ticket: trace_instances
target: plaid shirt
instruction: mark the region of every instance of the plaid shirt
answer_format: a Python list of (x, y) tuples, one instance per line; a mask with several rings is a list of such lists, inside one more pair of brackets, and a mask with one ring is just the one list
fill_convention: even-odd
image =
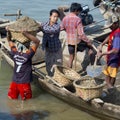
[(59, 39), (60, 27), (61, 26), (57, 23), (55, 23), (55, 24), (51, 26), (49, 25), (49, 21), (45, 23), (43, 23), (41, 24), (43, 33), (44, 33), (42, 42), (42, 46), (43, 50), (47, 48), (50, 52), (54, 52), (58, 51), (61, 47), (61, 43)]
[(82, 40), (86, 42), (90, 42), (90, 41), (86, 36), (84, 32), (82, 23), (80, 18), (74, 14), (72, 13), (69, 14), (63, 18), (61, 25), (61, 30), (65, 30), (67, 34), (67, 43), (71, 45), (75, 45), (76, 44), (76, 40), (78, 44), (81, 40)]

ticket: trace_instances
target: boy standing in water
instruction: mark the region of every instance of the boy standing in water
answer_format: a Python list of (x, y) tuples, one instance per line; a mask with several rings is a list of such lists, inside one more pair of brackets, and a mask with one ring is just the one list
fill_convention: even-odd
[(32, 81), (32, 58), (35, 53), (37, 48), (38, 48), (39, 44), (40, 41), (35, 37), (27, 32), (23, 31), (22, 34), (34, 43), (30, 46), (29, 45), (26, 47), (30, 47), (25, 49), (25, 46), (19, 43), (17, 47), (16, 47), (14, 42), (12, 41), (11, 40), (11, 34), (9, 30), (8, 29), (10, 28), (7, 28), (7, 38), (9, 45), (11, 49), (10, 53), (11, 53), (12, 58), (14, 62), (14, 69), (12, 81), (9, 88), (8, 94), (8, 98), (13, 99), (17, 99), (20, 94), (22, 100), (24, 100), (32, 98), (32, 94), (30, 82)]

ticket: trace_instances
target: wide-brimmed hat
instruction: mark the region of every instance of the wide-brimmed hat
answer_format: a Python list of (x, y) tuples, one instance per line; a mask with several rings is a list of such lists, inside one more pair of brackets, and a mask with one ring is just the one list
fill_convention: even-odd
[(106, 22), (105, 26), (106, 28), (111, 27), (113, 23), (115, 23), (119, 21), (119, 18), (117, 16), (113, 15), (114, 16), (110, 16)]

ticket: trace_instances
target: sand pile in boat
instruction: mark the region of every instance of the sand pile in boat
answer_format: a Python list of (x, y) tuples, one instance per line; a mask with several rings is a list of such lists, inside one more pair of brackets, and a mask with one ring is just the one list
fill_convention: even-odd
[(33, 31), (37, 31), (39, 28), (39, 24), (33, 19), (26, 16), (22, 17), (19, 19), (14, 23), (9, 26), (10, 31), (14, 31), (19, 32), (24, 29), (30, 32)]
[(77, 81), (76, 82), (77, 85), (84, 88), (92, 88), (100, 86), (103, 82), (103, 80), (95, 79), (89, 76), (86, 76)]
[(29, 39), (24, 36), (21, 32), (23, 30), (30, 32), (32, 35), (36, 36), (37, 31), (38, 31), (40, 26), (39, 23), (38, 23), (33, 19), (26, 16), (22, 17), (19, 19), (14, 23), (9, 26), (9, 30), (11, 31), (12, 39), (16, 40), (22, 43), (30, 41), (29, 40)]
[(76, 90), (76, 95), (80, 97), (86, 101), (87, 101), (94, 98), (100, 97), (102, 93), (104, 87), (106, 83), (105, 83), (103, 79), (96, 79), (98, 78), (95, 79), (89, 76), (84, 76), (86, 77), (83, 77), (79, 80), (74, 81), (73, 84)]
[(94, 87), (96, 87), (98, 85), (95, 81), (94, 79), (90, 80), (81, 81), (81, 84), (79, 84), (83, 87), (89, 88)]

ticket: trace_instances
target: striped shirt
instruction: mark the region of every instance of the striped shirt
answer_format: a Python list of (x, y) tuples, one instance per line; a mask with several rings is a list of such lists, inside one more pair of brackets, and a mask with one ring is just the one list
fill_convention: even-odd
[(90, 41), (86, 36), (84, 32), (82, 23), (80, 18), (73, 13), (69, 13), (68, 15), (63, 18), (61, 25), (61, 30), (65, 30), (67, 34), (67, 43), (71, 45), (75, 45), (76, 43), (77, 40), (77, 43), (81, 42), (81, 40), (85, 41), (86, 42), (90, 42)]
[(61, 43), (59, 39), (60, 27), (61, 26), (57, 23), (55, 23), (55, 24), (51, 26), (49, 25), (49, 21), (41, 24), (43, 33), (44, 33), (42, 42), (42, 46), (43, 50), (46, 49), (47, 49), (51, 52), (57, 52), (61, 47)]

